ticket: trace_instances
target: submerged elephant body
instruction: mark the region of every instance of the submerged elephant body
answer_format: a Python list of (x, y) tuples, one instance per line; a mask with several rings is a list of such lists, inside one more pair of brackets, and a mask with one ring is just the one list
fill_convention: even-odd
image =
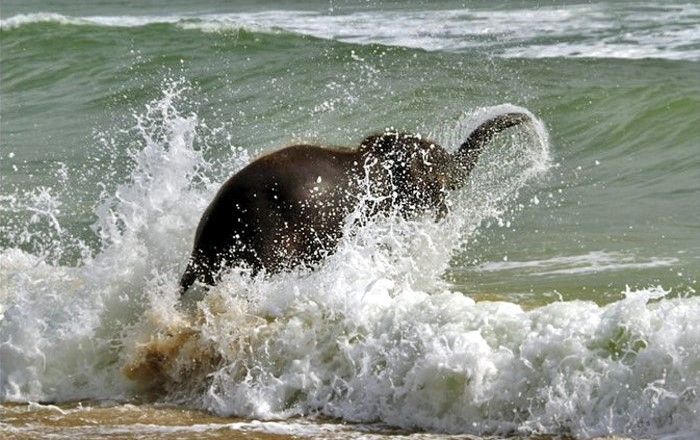
[(528, 120), (528, 116), (520, 113), (508, 113), (489, 120), (478, 127), (454, 154), (420, 136), (390, 131), (367, 137), (356, 150), (341, 150), (309, 145), (290, 146), (259, 158), (248, 165), (224, 183), (202, 216), (195, 235), (194, 248), (180, 283), (182, 294), (197, 280), (213, 285), (223, 269), (229, 266), (247, 266), (254, 271), (264, 270), (272, 272), (315, 263), (334, 250), (341, 236), (347, 216), (362, 204), (367, 216), (395, 209), (406, 216), (433, 211), (439, 217), (446, 212), (445, 197), (447, 191), (463, 186), (483, 147), (495, 133)]

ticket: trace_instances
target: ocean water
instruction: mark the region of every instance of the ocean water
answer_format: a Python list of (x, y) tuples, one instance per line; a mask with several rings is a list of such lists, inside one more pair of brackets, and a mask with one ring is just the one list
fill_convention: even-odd
[[(405, 2), (367, 1), (247, 3), (159, 1), (127, 3), (5, 0), (0, 8), (0, 429), (7, 436), (221, 438), (225, 432), (328, 438), (440, 437), (446, 435), (513, 437), (545, 436), (692, 439), (700, 437), (700, 57), (700, 2)], [(295, 142), (353, 146), (370, 133), (393, 127), (426, 135), (452, 150), (487, 116), (515, 109), (532, 113), (534, 123), (498, 135), (464, 187), (449, 196), (450, 212), (444, 220), (378, 218), (344, 238), (337, 251), (314, 270), (251, 278), (234, 270), (209, 292), (195, 289), (181, 301), (176, 290), (200, 215), (224, 180), (261, 154)]]

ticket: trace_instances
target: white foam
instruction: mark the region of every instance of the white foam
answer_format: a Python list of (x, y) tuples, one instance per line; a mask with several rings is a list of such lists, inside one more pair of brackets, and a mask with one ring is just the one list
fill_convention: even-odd
[[(0, 298), (5, 312), (0, 325), (0, 398), (5, 401), (92, 399), (126, 399), (155, 384), (162, 401), (191, 405), (220, 414), (262, 419), (285, 419), (299, 415), (318, 414), (361, 423), (381, 422), (411, 430), (472, 434), (569, 433), (582, 438), (610, 434), (644, 437), (698, 432), (700, 377), (700, 297), (673, 298), (662, 287), (628, 291), (626, 299), (604, 306), (578, 301), (556, 303), (528, 311), (513, 303), (475, 303), (440, 280), (452, 254), (484, 220), (497, 217), (550, 162), (546, 132), (539, 121), (498, 136), (472, 174), (469, 186), (451, 197), (451, 212), (445, 220), (381, 218), (346, 236), (338, 250), (316, 270), (252, 278), (233, 270), (201, 300), (184, 309), (179, 301), (176, 285), (188, 252), (197, 219), (218, 186), (200, 174), (209, 167), (193, 141), (201, 128), (196, 115), (178, 112), (178, 99), (187, 87), (175, 82), (137, 118), (133, 133), (141, 144), (130, 179), (105, 198), (96, 211), (103, 248), (79, 266), (70, 268), (12, 248), (0, 251)], [(452, 128), (437, 129), (437, 137), (457, 140), (490, 114), (523, 109), (508, 105), (465, 114)], [(227, 166), (233, 172), (248, 159), (235, 155)], [(292, 422), (279, 424), (280, 433), (300, 432)], [(132, 428), (116, 426), (115, 434), (132, 432)], [(211, 429), (198, 426), (172, 429)]]
[(480, 272), (495, 272), (519, 270), (523, 270), (532, 276), (585, 274), (630, 269), (644, 269), (662, 267), (669, 267), (680, 261), (673, 257), (656, 257), (645, 259), (640, 259), (632, 255), (616, 252), (594, 251), (583, 255), (563, 256), (540, 260), (487, 262), (476, 266), (474, 270)]
[[(181, 115), (175, 107), (175, 100), (183, 92), (181, 83), (176, 82), (165, 87), (163, 97), (138, 116), (133, 132), (142, 146), (134, 155), (135, 166), (130, 181), (118, 187), (113, 194), (106, 195), (95, 209), (98, 220), (94, 226), (104, 245), (96, 255), (85, 254), (83, 263), (77, 267), (61, 266), (56, 258), (42, 250), (74, 246), (71, 238), (27, 230), (9, 234), (20, 244), (25, 241), (40, 241), (38, 256), (16, 249), (4, 249), (0, 255), (3, 282), (0, 286), (0, 300), (4, 314), (0, 329), (0, 397), (4, 400), (68, 400), (88, 397), (107, 398), (123, 395), (123, 376), (115, 371), (116, 353), (111, 346), (119, 336), (117, 331), (137, 319), (149, 294), (158, 294), (148, 287), (157, 283), (161, 272), (172, 274), (181, 264), (190, 239), (183, 234), (183, 229), (190, 232), (216, 186), (197, 190), (190, 187), (205, 164), (200, 153), (193, 148), (193, 140), (197, 133), (196, 115)], [(38, 222), (57, 222), (55, 216), (45, 215), (37, 217)], [(13, 209), (21, 209), (21, 203), (15, 200)], [(28, 207), (33, 206), (33, 197), (29, 197)]]
[(624, 3), (615, 5), (597, 4), (569, 5), (506, 10), (462, 9), (426, 11), (366, 11), (330, 14), (326, 11), (276, 11), (150, 16), (110, 16), (71, 17), (53, 13), (20, 14), (0, 21), (0, 28), (9, 30), (32, 23), (51, 22), (63, 24), (132, 27), (158, 23), (174, 24), (185, 29), (196, 29), (206, 32), (235, 32), (241, 29), (269, 32), (283, 31), (360, 44), (381, 44), (433, 50), (461, 51), (478, 50), (498, 56), (536, 58), (559, 57), (604, 57), (634, 59), (649, 58), (700, 60), (700, 50), (694, 48), (700, 41), (700, 29), (696, 19), (700, 14), (700, 6), (695, 4), (660, 5), (656, 8), (645, 4)]
[(36, 13), (20, 14), (4, 19), (0, 20), (0, 28), (4, 30), (10, 30), (31, 24), (42, 23), (55, 23), (65, 25), (86, 25), (112, 27), (138, 27), (151, 24), (164, 23), (177, 23), (186, 18), (182, 16), (95, 16), (79, 17), (47, 12), (38, 12)]

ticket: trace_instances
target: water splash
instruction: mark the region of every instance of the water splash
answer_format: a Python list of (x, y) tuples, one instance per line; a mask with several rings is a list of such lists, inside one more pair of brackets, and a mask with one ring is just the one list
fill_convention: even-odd
[[(497, 218), (511, 205), (524, 185), (548, 169), (549, 155), (546, 133), (538, 121), (524, 129), (502, 134), (483, 156), (466, 189), (451, 196), (451, 213), (441, 223), (427, 217), (408, 221), (387, 215), (346, 234), (337, 251), (315, 270), (254, 277), (233, 269), (201, 299), (193, 298), (189, 306), (179, 303), (175, 285), (187, 255), (196, 221), (224, 176), (211, 175), (212, 165), (197, 146), (205, 129), (196, 114), (179, 110), (188, 84), (177, 81), (165, 85), (163, 96), (136, 115), (131, 177), (105, 196), (95, 210), (102, 246), (78, 265), (66, 266), (13, 247), (1, 251), (0, 398), (4, 401), (150, 398), (200, 407), (216, 413), (268, 419), (318, 414), (359, 422), (381, 422), (410, 429), (481, 434), (542, 433), (572, 433), (579, 438), (612, 433), (640, 436), (699, 431), (700, 349), (700, 297), (673, 298), (661, 287), (628, 292), (624, 300), (602, 307), (585, 301), (561, 302), (528, 311), (513, 303), (476, 303), (440, 280), (452, 256), (484, 220)], [(496, 112), (515, 110), (510, 105), (467, 114), (455, 126), (438, 129), (435, 137), (445, 145), (456, 145), (472, 127)], [(64, 230), (50, 213), (61, 206), (51, 201), (42, 205), (37, 218), (57, 233)], [(250, 159), (245, 153), (233, 154), (224, 167), (233, 173)]]
[[(46, 259), (44, 249), (58, 249), (54, 254), (73, 246), (73, 238), (67, 237), (55, 214), (61, 203), (49, 189), (41, 189), (13, 198), (11, 209), (30, 212), (35, 223), (44, 223), (37, 233), (31, 225), (23, 230), (16, 225), (9, 238), (18, 237), (15, 243), (34, 242), (41, 252), (31, 253), (15, 248), (5, 249), (0, 256), (3, 278), (0, 294), (2, 305), (0, 394), (3, 400), (67, 400), (79, 398), (103, 398), (126, 397), (129, 388), (117, 365), (122, 347), (122, 332), (143, 315), (150, 298), (159, 294), (182, 265), (189, 246), (190, 235), (201, 212), (217, 186), (205, 173), (212, 166), (194, 146), (204, 130), (194, 113), (182, 114), (178, 109), (187, 91), (186, 81), (166, 81), (162, 97), (149, 104), (144, 112), (135, 115), (134, 135), (138, 146), (130, 155), (133, 165), (129, 179), (110, 194), (105, 193), (94, 211), (98, 219), (92, 227), (101, 240), (100, 248), (96, 253), (85, 247), (82, 260), (75, 266), (61, 265), (57, 258)], [(248, 159), (244, 152), (231, 158), (229, 169), (235, 169)]]

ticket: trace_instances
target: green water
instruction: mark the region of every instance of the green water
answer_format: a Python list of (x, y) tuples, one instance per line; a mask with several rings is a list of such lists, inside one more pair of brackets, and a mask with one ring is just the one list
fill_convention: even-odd
[[(700, 5), (696, 2), (412, 2), (201, 3), (152, 1), (135, 3), (11, 1), (0, 5), (0, 365), (0, 402), (55, 401), (143, 402), (142, 382), (155, 378), (172, 387), (154, 397), (156, 401), (251, 419), (275, 419), (294, 436), (317, 415), (346, 422), (377, 423), (436, 434), (609, 436), (697, 438), (699, 418), (698, 328), (700, 257)], [(527, 108), (547, 126), (552, 165), (544, 175), (527, 181), (499, 215), (470, 212), (470, 203), (457, 203), (450, 217), (479, 214), (485, 220), (458, 243), (443, 243), (450, 265), (430, 264), (411, 238), (393, 254), (362, 233), (315, 271), (254, 280), (232, 277), (205, 296), (181, 302), (174, 288), (185, 264), (199, 216), (220, 183), (255, 156), (298, 141), (353, 146), (370, 133), (391, 127), (441, 138), (473, 110), (505, 103)], [(418, 223), (418, 232), (438, 241), (441, 230), (458, 223)], [(474, 173), (503, 156), (486, 151)]]
[[(130, 28), (38, 22), (2, 31), (2, 192), (5, 197), (42, 185), (61, 195), (60, 225), (95, 247), (98, 240), (88, 227), (95, 221), (93, 209), (104, 187), (108, 191), (125, 179), (130, 165), (125, 152), (135, 144), (124, 131), (134, 126), (131, 115), (160, 94), (167, 80), (183, 79), (190, 88), (183, 110), (194, 111), (208, 125), (226, 130), (231, 139), (209, 141), (207, 155), (226, 155), (233, 146), (261, 152), (298, 140), (352, 146), (367, 133), (390, 126), (428, 133), (469, 109), (508, 102), (524, 106), (540, 117), (549, 129), (556, 169), (524, 190), (519, 203), (525, 205), (509, 216), (511, 227), (484, 226), (453, 263), (446, 278), (468, 293), (505, 294), (515, 301), (557, 291), (567, 298), (617, 299), (625, 286), (644, 287), (657, 284), (686, 294), (696, 287), (700, 257), (700, 144), (700, 69), (698, 61), (602, 59), (497, 59), (476, 50), (456, 53), (377, 45), (356, 45), (283, 32), (271, 33), (240, 29), (211, 33), (159, 23)], [(544, 275), (522, 269), (475, 271), (482, 262), (547, 260), (560, 257), (586, 255), (592, 252), (617, 253), (630, 267)], [(6, 212), (5, 221), (24, 222), (28, 213)], [(4, 233), (1, 246), (17, 244)], [(65, 169), (63, 180), (56, 174)]]

